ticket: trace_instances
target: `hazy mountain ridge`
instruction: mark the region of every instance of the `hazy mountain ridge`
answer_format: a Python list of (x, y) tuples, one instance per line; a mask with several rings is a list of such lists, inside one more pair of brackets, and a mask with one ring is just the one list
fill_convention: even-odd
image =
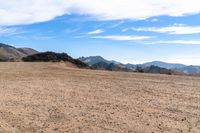
[(91, 66), (97, 63), (102, 62), (109, 64), (113, 63), (114, 64), (120, 64), (122, 63), (113, 60), (111, 61), (107, 60), (100, 56), (90, 56), (88, 57), (82, 57), (78, 58), (79, 60), (86, 63)]
[(103, 70), (116, 71), (127, 71), (127, 72), (132, 70), (128, 69), (125, 67), (119, 64), (112, 63), (100, 62), (98, 63), (97, 63), (91, 66), (93, 69)]
[[(190, 75), (195, 75), (200, 73), (200, 66), (188, 66), (183, 64), (169, 63), (164, 62), (160, 61), (152, 61), (154, 62), (149, 62), (142, 64), (127, 64), (119, 63), (121, 62), (114, 64), (121, 69), (117, 69), (119, 70), (132, 71), (138, 72), (142, 72), (149, 73), (147, 72), (154, 73), (163, 73), (180, 74), (182, 73)], [(103, 69), (105, 70), (109, 70), (111, 69), (107, 69), (108, 64), (115, 62), (118, 62), (116, 61), (109, 61), (103, 58), (104, 57), (96, 56), (92, 56), (88, 57), (84, 57), (78, 58), (82, 61), (88, 64), (89, 64), (95, 68)], [(107, 65), (103, 65), (106, 67), (104, 68), (102, 68), (103, 66), (99, 66), (98, 68), (98, 65), (102, 65), (103, 64), (102, 61), (104, 61), (104, 63), (107, 63)], [(98, 58), (96, 61), (95, 58), (98, 57)], [(92, 59), (93, 63), (90, 62)], [(97, 63), (102, 62), (99, 64)], [(101, 61), (98, 60), (101, 59)], [(87, 59), (87, 63), (86, 61)]]
[(155, 61), (151, 62), (148, 62), (140, 65), (147, 67), (153, 66), (151, 65), (157, 66), (168, 69), (173, 69), (178, 68), (176, 69), (182, 68), (187, 66), (182, 64), (168, 63), (160, 61)]
[(190, 75), (199, 75), (200, 73), (200, 66), (189, 66), (181, 64), (168, 63), (159, 61), (148, 62), (143, 64), (125, 64), (112, 60), (107, 60), (100, 56), (81, 57), (77, 59), (73, 59), (73, 58), (64, 53), (45, 52), (41, 53), (33, 49), (29, 48), (16, 48), (12, 46), (6, 44), (0, 43), (0, 61), (19, 61), (23, 58), (23, 61), (32, 61), (30, 62), (39, 61), (51, 61), (55, 62), (60, 61), (68, 61), (80, 67), (84, 67), (91, 68), (99, 70), (120, 71), (135, 72), (155, 73), (174, 74), (180, 74), (182, 73)]
[(68, 62), (75, 65), (76, 66), (82, 68), (90, 68), (87, 64), (77, 59), (75, 59), (71, 57), (65, 53), (46, 52), (39, 52), (33, 49), (29, 48), (16, 48), (13, 46), (11, 46), (6, 44), (0, 43), (0, 61), (17, 61), (34, 62), (62, 62), (60, 61)]
[(3, 61), (9, 61), (20, 60), (20, 59), (29, 55), (35, 54), (38, 53), (36, 50), (29, 48), (16, 48), (12, 46), (6, 44), (0, 43), (0, 60)]
[(142, 64), (141, 65), (146, 67), (153, 66), (151, 65), (157, 66), (159, 67), (168, 69), (179, 72), (186, 74), (192, 75), (199, 74), (200, 72), (200, 66), (195, 66), (191, 65), (189, 66), (182, 64), (171, 63), (167, 63), (159, 61), (152, 61), (154, 62), (150, 62)]
[(153, 66), (145, 67), (141, 67), (137, 66), (135, 71), (137, 72), (146, 73), (150, 73), (161, 74), (176, 75), (181, 75), (184, 73), (178, 72), (170, 69), (162, 68), (157, 66), (151, 65)]

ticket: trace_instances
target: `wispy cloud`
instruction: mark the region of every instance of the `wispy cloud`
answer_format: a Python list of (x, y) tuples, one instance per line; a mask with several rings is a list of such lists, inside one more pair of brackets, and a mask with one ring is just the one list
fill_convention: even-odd
[[(105, 1), (101, 0), (46, 0), (22, 0), (18, 1), (14, 0), (4, 1), (6, 0), (0, 0), (0, 15), (1, 17), (0, 21), (0, 25), (15, 25), (30, 24), (32, 23), (48, 21), (60, 16), (67, 14), (87, 15), (98, 20), (114, 20), (131, 19), (135, 20), (144, 19), (152, 17), (164, 15), (171, 16), (182, 16), (192, 14), (198, 14), (200, 11), (200, 0), (155, 0), (157, 1), (149, 0), (139, 0), (141, 1), (135, 0), (109, 0)], [(19, 6), (21, 8), (15, 8)]]
[(105, 39), (113, 40), (122, 41), (137, 41), (144, 40), (152, 38), (153, 37), (147, 36), (128, 36), (116, 35), (112, 35), (110, 36), (94, 36), (91, 38)]
[(9, 35), (16, 34), (17, 30), (17, 28), (10, 28), (4, 27), (0, 27), (0, 35)]
[(0, 36), (8, 36), (17, 35), (25, 33), (29, 32), (27, 31), (26, 31), (20, 28), (14, 27), (0, 27)]
[(57, 37), (55, 36), (31, 36), (32, 39), (37, 40), (49, 40)]
[(111, 26), (110, 27), (110, 28), (114, 28), (119, 26), (123, 24), (125, 21), (120, 21), (116, 23)]
[(200, 40), (195, 40), (197, 41), (193, 40), (174, 40), (170, 41), (161, 41), (149, 42), (145, 43), (148, 44), (187, 44), (196, 45), (200, 45)]
[(99, 34), (104, 32), (104, 30), (100, 29), (99, 29), (92, 31), (88, 32), (88, 35), (94, 35)]
[(39, 40), (37, 41), (44, 40), (48, 40), (56, 38), (56, 36), (52, 36), (38, 35), (23, 35), (25, 36), (21, 35), (16, 35), (15, 37), (19, 39), (26, 40)]
[(77, 31), (81, 29), (77, 28), (75, 29), (65, 29), (65, 33), (68, 33), (69, 34), (77, 32)]
[(166, 27), (152, 27), (136, 28), (132, 28), (132, 30), (138, 31), (153, 32), (162, 33), (175, 34), (173, 35), (178, 34), (196, 34), (200, 33), (200, 26), (193, 26), (177, 25), (177, 24), (172, 26)]

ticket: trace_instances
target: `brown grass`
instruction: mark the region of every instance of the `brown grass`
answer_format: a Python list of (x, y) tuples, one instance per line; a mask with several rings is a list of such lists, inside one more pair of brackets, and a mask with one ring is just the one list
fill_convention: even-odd
[(29, 133), (34, 132), (89, 132), (93, 133), (98, 132), (109, 133), (107, 132), (136, 133), (158, 133), (162, 132), (169, 133), (177, 133), (181, 132), (188, 133), (200, 133), (200, 78), (198, 77), (145, 74), (99, 71), (79, 69), (70, 64), (58, 63), (0, 63), (0, 132), (25, 132)]

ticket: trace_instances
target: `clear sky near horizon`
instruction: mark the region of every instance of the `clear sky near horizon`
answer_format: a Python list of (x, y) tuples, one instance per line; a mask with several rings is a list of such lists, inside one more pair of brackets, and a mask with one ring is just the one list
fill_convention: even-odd
[(152, 1), (148, 0), (143, 0), (139, 1), (135, 0), (64, 0), (57, 1), (53, 0), (18, 0), (20, 1), (14, 0), (6, 1), (0, 0), (0, 42), (13, 45), (17, 47), (30, 47), (40, 51), (48, 51), (65, 52), (76, 58), (83, 56), (94, 56), (99, 55), (107, 59), (119, 61), (125, 63), (131, 63), (135, 64), (158, 60), (173, 63), (180, 63), (190, 65), (200, 65), (200, 0), (156, 0)]

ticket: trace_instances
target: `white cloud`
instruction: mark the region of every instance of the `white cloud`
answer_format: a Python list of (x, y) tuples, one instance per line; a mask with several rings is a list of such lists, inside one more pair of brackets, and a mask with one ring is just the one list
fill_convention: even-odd
[(66, 14), (72, 14), (87, 15), (99, 20), (109, 20), (130, 19), (134, 19), (134, 20), (150, 18), (151, 17), (163, 15), (174, 16), (181, 16), (191, 14), (196, 14), (200, 12), (200, 0), (138, 0), (95, 0), (10, 0), (4, 1), (6, 0), (0, 0), (0, 14), (1, 18), (0, 21), (0, 25), (13, 25), (28, 24), (38, 22), (42, 22), (54, 19), (55, 17), (60, 16)]
[(1, 27), (0, 25), (0, 36), (8, 36), (17, 35), (29, 32), (30, 31), (27, 31), (17, 27)]
[(3, 0), (0, 0), (0, 17), (1, 15), (0, 21), (0, 25), (10, 25), (27, 24), (31, 23), (47, 21), (52, 19), (58, 16), (68, 13), (67, 10), (71, 5), (71, 2), (66, 2), (69, 0), (58, 0), (60, 1), (54, 0), (11, 0), (7, 1)]
[(125, 21), (120, 21), (114, 24), (111, 24), (113, 25), (109, 27), (111, 28), (114, 28), (119, 26), (123, 24), (124, 22)]
[(150, 42), (145, 44), (187, 44), (196, 45), (200, 45), (200, 41), (196, 40), (198, 41), (192, 40), (175, 40), (171, 41), (164, 41)]
[(177, 25), (167, 27), (163, 27), (159, 28), (153, 27), (137, 28), (134, 28), (131, 30), (140, 31), (154, 32), (161, 33), (176, 34), (196, 34), (200, 33), (200, 26), (188, 26), (182, 25), (178, 24), (180, 25), (175, 24)]
[(155, 18), (150, 21), (152, 22), (156, 22), (160, 21), (156, 18)]
[(99, 34), (104, 32), (104, 30), (100, 29), (99, 29), (92, 31), (88, 32), (88, 35), (92, 35)]
[(113, 40), (122, 41), (137, 41), (144, 40), (152, 38), (148, 36), (128, 36), (116, 35), (113, 35), (109, 36), (95, 36), (91, 38), (105, 39)]
[(17, 28), (10, 28), (4, 27), (0, 27), (0, 35), (8, 35), (15, 34), (17, 32)]

